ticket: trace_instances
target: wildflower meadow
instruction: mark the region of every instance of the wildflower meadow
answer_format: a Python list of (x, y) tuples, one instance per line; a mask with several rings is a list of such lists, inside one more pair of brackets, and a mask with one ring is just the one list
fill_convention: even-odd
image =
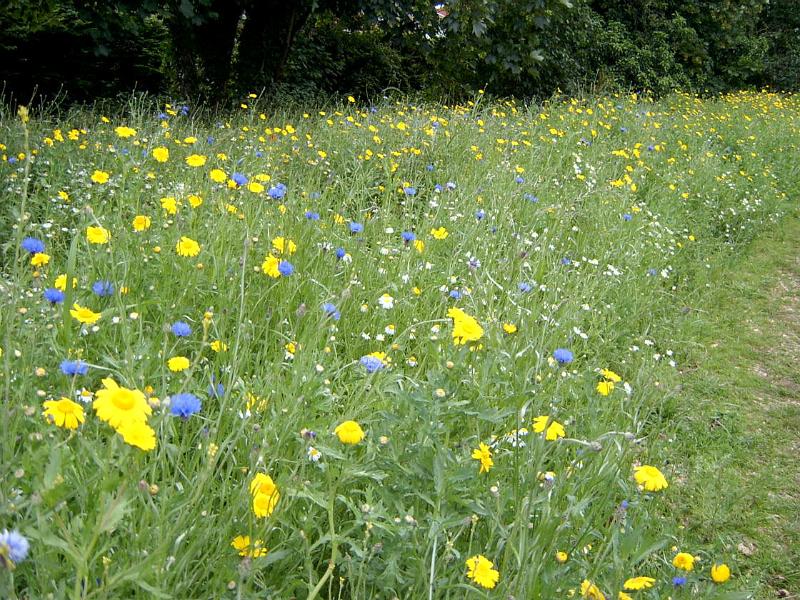
[(32, 107), (0, 114), (0, 172), (2, 459), (0, 463), (0, 598), (180, 598), (592, 599), (751, 598), (754, 585), (745, 558), (717, 542), (688, 536), (681, 511), (693, 501), (684, 491), (672, 424), (686, 398), (677, 393), (695, 344), (668, 316), (685, 306), (702, 305), (712, 271), (791, 211), (799, 187), (800, 96), (764, 91), (703, 98), (679, 93), (657, 100), (633, 94), (528, 104), (476, 95), (472, 101), (452, 106), (393, 99), (279, 111), (252, 95), (229, 115), (135, 96), (122, 111), (82, 108), (57, 115)]

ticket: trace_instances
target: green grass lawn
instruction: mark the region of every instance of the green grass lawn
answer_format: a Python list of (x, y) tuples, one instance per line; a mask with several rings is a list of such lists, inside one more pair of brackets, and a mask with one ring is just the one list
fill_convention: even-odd
[[(0, 117), (1, 339), (3, 407), (0, 471), (0, 597), (23, 598), (715, 598), (782, 597), (797, 591), (796, 329), (796, 200), (799, 187), (800, 97), (744, 92), (706, 100), (679, 94), (656, 102), (637, 96), (551, 101), (539, 107), (483, 98), (459, 107), (393, 101), (282, 113), (248, 97), (237, 114), (216, 115), (136, 98), (117, 114), (88, 110)], [(711, 580), (712, 565), (726, 563), (733, 576), (722, 584)]]

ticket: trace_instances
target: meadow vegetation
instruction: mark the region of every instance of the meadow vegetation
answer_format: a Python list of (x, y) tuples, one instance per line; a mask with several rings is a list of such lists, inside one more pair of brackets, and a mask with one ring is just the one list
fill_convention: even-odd
[[(2, 267), (0, 325), (3, 404), (0, 482), (0, 595), (4, 598), (650, 598), (772, 598), (763, 570), (724, 536), (705, 535), (694, 525), (707, 515), (696, 496), (717, 490), (703, 456), (705, 412), (725, 402), (730, 380), (701, 382), (693, 372), (702, 369), (712, 321), (704, 316), (721, 300), (714, 290), (747, 266), (741, 252), (797, 209), (800, 97), (763, 92), (739, 92), (706, 99), (678, 93), (657, 101), (633, 94), (529, 104), (484, 97), (455, 106), (387, 100), (369, 107), (351, 101), (307, 112), (266, 109), (256, 97), (244, 98), (237, 114), (211, 115), (179, 103), (157, 105), (138, 97), (117, 113), (89, 110), (0, 115)], [(780, 586), (790, 589), (797, 576), (787, 573)]]

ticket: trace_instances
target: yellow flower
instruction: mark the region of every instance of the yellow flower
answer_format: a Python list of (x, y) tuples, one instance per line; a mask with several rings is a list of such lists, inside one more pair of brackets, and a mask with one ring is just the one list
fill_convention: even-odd
[(201, 196), (194, 194), (192, 194), (187, 197), (187, 199), (192, 208), (197, 208), (202, 205), (203, 201)]
[(214, 340), (210, 345), (211, 349), (215, 352), (219, 353), (220, 352), (224, 352), (228, 350), (228, 345), (220, 340)]
[(44, 402), (43, 406), (46, 410), (42, 413), (50, 421), (57, 426), (69, 429), (77, 429), (78, 425), (85, 421), (83, 407), (67, 398), (63, 397), (59, 400), (52, 400)]
[(106, 228), (99, 226), (89, 226), (86, 230), (86, 237), (88, 242), (94, 244), (105, 244), (109, 242), (110, 238), (110, 233)]
[(258, 518), (266, 517), (272, 514), (280, 498), (280, 494), (274, 482), (270, 476), (259, 472), (250, 483), (250, 492), (253, 496), (253, 511)]
[(75, 303), (70, 311), (71, 316), (83, 324), (95, 324), (101, 317), (101, 313), (96, 313), (86, 307), (82, 307), (76, 303)]
[(655, 580), (654, 578), (643, 576), (631, 578), (625, 581), (623, 587), (627, 590), (631, 590), (636, 591), (653, 587)]
[(176, 251), (180, 256), (187, 257), (196, 257), (200, 252), (201, 247), (196, 241), (188, 237), (182, 236), (176, 245)]
[(613, 391), (614, 387), (614, 383), (611, 381), (602, 381), (598, 382), (596, 388), (597, 392), (603, 396), (607, 396)]
[(265, 189), (264, 185), (256, 181), (252, 181), (247, 184), (247, 188), (249, 192), (256, 193), (262, 193)]
[(191, 364), (188, 358), (181, 356), (171, 357), (167, 362), (167, 365), (170, 370), (174, 372), (180, 372), (188, 368)]
[(160, 163), (164, 163), (168, 161), (169, 157), (169, 152), (168, 148), (164, 147), (157, 147), (153, 149), (152, 154), (155, 160)]
[(568, 555), (566, 552), (562, 551), (557, 551), (555, 557), (557, 562), (561, 563), (561, 564), (565, 563), (568, 559)]
[(151, 219), (147, 216), (141, 215), (137, 215), (133, 220), (132, 224), (134, 231), (140, 232), (149, 229), (151, 225)]
[(218, 169), (213, 169), (209, 172), (209, 176), (215, 183), (223, 183), (227, 179), (227, 175), (224, 170)]
[(423, 240), (418, 239), (414, 241), (414, 248), (418, 251), (416, 252), (421, 253), (423, 252), (425, 248), (425, 244)]
[(615, 372), (608, 369), (602, 369), (601, 374), (605, 379), (615, 383), (618, 383), (622, 381), (621, 377)]
[(672, 563), (674, 567), (687, 571), (692, 571), (694, 566), (695, 557), (688, 553), (681, 552), (677, 554), (673, 559)]
[(724, 583), (729, 579), (731, 574), (728, 566), (724, 563), (719, 565), (715, 564), (711, 567), (711, 577), (714, 582), (719, 584)]
[(452, 334), (455, 345), (462, 345), (469, 341), (478, 341), (482, 336), (484, 331), (480, 325), (474, 318), (458, 308), (450, 308), (447, 313), (447, 316), (453, 319), (453, 330)]
[(163, 209), (170, 215), (175, 215), (177, 212), (177, 200), (173, 197), (163, 197), (160, 199), (160, 203)]
[(580, 591), (582, 597), (591, 600), (606, 600), (605, 596), (600, 590), (597, 586), (588, 580), (584, 580), (581, 585)]
[(518, 327), (515, 324), (511, 323), (504, 323), (502, 327), (505, 333), (510, 335), (515, 333), (518, 331)]
[(618, 600), (633, 600), (632, 596), (622, 591), (618, 591)]
[(280, 272), (278, 267), (281, 261), (270, 253), (265, 259), (261, 267), (263, 272), (270, 277), (277, 278), (281, 276)]
[(186, 158), (186, 164), (191, 167), (200, 167), (204, 166), (207, 160), (207, 157), (203, 155), (192, 154)]
[(153, 412), (144, 395), (140, 390), (121, 387), (111, 378), (102, 379), (104, 387), (96, 392), (93, 407), (99, 418), (116, 428), (135, 422), (145, 423), (147, 418)]
[(239, 553), (239, 556), (245, 557), (256, 558), (266, 555), (268, 551), (263, 545), (263, 540), (255, 540), (252, 550), (250, 549), (251, 541), (249, 536), (242, 536), (240, 535), (235, 537), (231, 544)]
[(634, 480), (647, 491), (659, 491), (668, 487), (668, 484), (663, 474), (655, 467), (647, 465), (643, 465), (634, 468)]
[(471, 457), (472, 458), (480, 461), (480, 466), (479, 473), (488, 472), (493, 465), (491, 450), (487, 445), (482, 442), (479, 444), (479, 448), (473, 450)]
[(545, 432), (545, 439), (548, 441), (553, 441), (559, 438), (565, 437), (565, 431), (563, 425), (547, 416), (538, 416), (533, 421), (533, 431), (537, 433)]
[[(67, 278), (66, 274), (61, 274), (54, 280), (54, 287), (62, 291), (66, 291), (66, 286)], [(74, 290), (77, 286), (77, 278), (73, 278), (72, 283), (72, 287)]]
[(357, 444), (363, 440), (366, 435), (358, 423), (352, 420), (342, 422), (333, 430), (341, 443), (351, 445)]
[(98, 184), (105, 184), (109, 180), (110, 174), (107, 172), (100, 170), (95, 170), (91, 176), (91, 181)]
[(156, 446), (155, 432), (145, 421), (128, 421), (121, 426), (116, 430), (123, 438), (126, 443), (145, 451), (153, 450)]
[(439, 240), (443, 240), (447, 238), (449, 234), (445, 227), (440, 227), (437, 229), (432, 229), (430, 233), (432, 234), (435, 239)]
[(35, 253), (31, 258), (30, 264), (35, 267), (46, 266), (50, 261), (50, 255), (43, 253)]
[(499, 580), (500, 573), (496, 570), (495, 571), (493, 562), (482, 555), (476, 555), (466, 560), (467, 572), (466, 576), (471, 580), (480, 586), (487, 589), (493, 589)]
[(279, 236), (272, 240), (272, 245), (274, 250), (279, 253), (286, 253), (290, 255), (295, 253), (297, 249), (296, 243), (290, 239)]
[(127, 138), (135, 136), (137, 132), (135, 129), (125, 126), (120, 126), (115, 128), (115, 133), (121, 138)]

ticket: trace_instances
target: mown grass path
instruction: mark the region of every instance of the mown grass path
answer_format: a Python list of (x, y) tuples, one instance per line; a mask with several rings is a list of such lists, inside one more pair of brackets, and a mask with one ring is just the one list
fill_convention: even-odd
[(681, 414), (672, 433), (673, 461), (680, 476), (675, 483), (672, 509), (685, 528), (685, 541), (713, 551), (712, 556), (724, 556), (735, 569), (729, 587), (754, 592), (754, 598), (800, 598), (800, 368), (800, 223), (796, 215), (785, 219), (780, 227), (751, 245), (747, 251), (709, 279), (712, 290), (708, 310), (698, 311), (684, 307), (684, 326), (696, 345), (691, 369), (686, 371), (678, 393)]

